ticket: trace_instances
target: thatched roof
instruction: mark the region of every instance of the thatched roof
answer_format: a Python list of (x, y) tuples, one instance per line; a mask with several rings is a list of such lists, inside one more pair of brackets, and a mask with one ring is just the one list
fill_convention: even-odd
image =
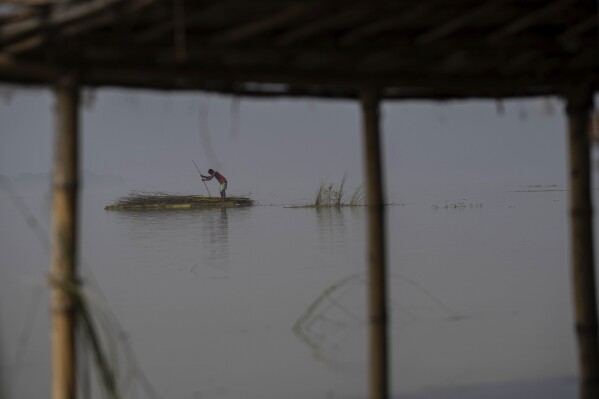
[(9, 0), (0, 5), (0, 81), (24, 84), (51, 84), (64, 71), (76, 72), (83, 85), (214, 91), (242, 95), (268, 95), (336, 97), (353, 97), (364, 86), (379, 88), (385, 98), (491, 97), (560, 94), (565, 86), (580, 82), (599, 88), (598, 6), (596, 0), (405, 0), (399, 1), (249, 0)]

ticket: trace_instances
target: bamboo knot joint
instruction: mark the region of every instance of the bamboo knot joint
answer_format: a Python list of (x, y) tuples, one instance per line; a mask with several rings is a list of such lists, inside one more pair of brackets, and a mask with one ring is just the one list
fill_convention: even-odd
[(50, 309), (52, 314), (73, 315), (77, 314), (77, 308), (76, 304), (72, 301), (63, 300), (59, 301), (55, 300), (52, 304)]
[(59, 180), (55, 180), (53, 183), (53, 187), (58, 190), (69, 191), (74, 191), (78, 189), (79, 185), (78, 181), (68, 181), (61, 179)]
[(71, 292), (72, 294), (76, 294), (76, 290), (81, 286), (81, 280), (75, 276), (67, 278), (61, 276), (61, 277), (55, 275), (49, 274), (47, 278), (47, 282), (50, 287), (67, 291)]

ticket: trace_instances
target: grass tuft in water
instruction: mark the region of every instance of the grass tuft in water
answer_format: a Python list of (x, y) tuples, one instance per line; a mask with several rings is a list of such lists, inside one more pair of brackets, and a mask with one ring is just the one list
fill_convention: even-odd
[(349, 202), (349, 206), (360, 206), (364, 205), (365, 201), (364, 191), (363, 190), (363, 186), (361, 185), (356, 188), (356, 189), (352, 195)]
[(345, 173), (338, 188), (334, 188), (333, 184), (321, 181), (315, 193), (313, 202), (305, 205), (295, 205), (290, 207), (297, 208), (299, 207), (304, 208), (339, 207), (350, 206), (360, 206), (364, 205), (364, 198), (362, 186), (359, 186), (354, 192), (348, 203), (343, 201), (345, 194), (345, 187), (347, 179), (347, 173)]
[(105, 207), (106, 210), (154, 210), (159, 209), (163, 210), (172, 209), (186, 209), (212, 207), (218, 207), (249, 206), (253, 205), (254, 201), (246, 197), (241, 197), (227, 196), (224, 203), (220, 197), (207, 197), (199, 195), (184, 195), (160, 192), (131, 191), (127, 196), (121, 198)]
[(336, 206), (341, 206), (342, 204), (342, 200), (344, 191), (345, 180), (346, 182), (347, 173), (344, 173), (340, 186), (339, 185), (339, 190), (337, 191)]
[(314, 203), (313, 205), (316, 207), (319, 207), (323, 205), (324, 197), (326, 188), (324, 182), (321, 181), (321, 182), (316, 192)]

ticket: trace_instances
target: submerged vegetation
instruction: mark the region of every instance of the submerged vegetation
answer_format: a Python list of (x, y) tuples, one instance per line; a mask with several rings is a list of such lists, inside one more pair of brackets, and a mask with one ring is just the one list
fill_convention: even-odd
[(114, 202), (106, 206), (104, 210), (152, 210), (175, 209), (191, 209), (211, 207), (223, 207), (252, 206), (255, 202), (247, 197), (227, 197), (224, 202), (218, 197), (209, 197), (198, 195), (181, 195), (159, 192), (148, 192), (132, 191), (126, 196), (122, 197)]

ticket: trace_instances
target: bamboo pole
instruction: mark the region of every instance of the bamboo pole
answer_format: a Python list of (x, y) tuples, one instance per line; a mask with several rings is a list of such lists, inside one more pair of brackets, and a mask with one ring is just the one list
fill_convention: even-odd
[(382, 160), (381, 149), (379, 119), (379, 107), (380, 101), (376, 90), (365, 90), (361, 95), (361, 101), (363, 117), (363, 127), (367, 188), (367, 198), (369, 241), (368, 248), (369, 270), (369, 306), (370, 328), (370, 399), (385, 399), (389, 397), (388, 365), (388, 355), (386, 281), (386, 247)]
[(589, 132), (592, 98), (592, 92), (586, 88), (571, 92), (567, 97), (567, 106), (569, 137), (571, 234), (571, 266), (575, 312), (575, 317), (581, 385), (580, 399), (594, 399), (599, 397), (599, 352), (596, 295), (594, 265), (593, 234), (593, 215), (591, 189), (590, 142)]
[(52, 313), (52, 399), (73, 399), (77, 397), (76, 384), (76, 361), (75, 344), (76, 300), (71, 289), (77, 285), (76, 267), (77, 251), (77, 203), (78, 181), (78, 107), (79, 95), (76, 80), (70, 76), (60, 78), (55, 87), (57, 107), (54, 158), (53, 183), (53, 233), (52, 260), (50, 278), (52, 285), (51, 303)]

